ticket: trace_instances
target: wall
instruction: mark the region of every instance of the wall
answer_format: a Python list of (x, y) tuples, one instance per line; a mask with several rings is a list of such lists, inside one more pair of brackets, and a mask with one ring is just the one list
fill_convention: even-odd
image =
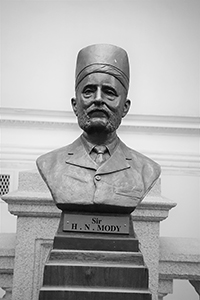
[[(80, 131), (75, 124), (76, 120), (71, 113), (70, 100), (74, 93), (74, 71), (76, 55), (80, 48), (92, 43), (111, 43), (121, 46), (127, 50), (131, 65), (131, 84), (129, 97), (132, 101), (131, 113), (124, 121), (119, 133), (120, 137), (131, 147), (148, 155), (160, 163), (162, 167), (162, 194), (177, 202), (177, 207), (170, 212), (170, 216), (161, 226), (161, 235), (193, 237), (199, 236), (199, 171), (199, 139), (198, 134), (199, 110), (199, 52), (200, 46), (199, 35), (200, 5), (199, 1), (168, 0), (98, 1), (75, 0), (71, 1), (12, 1), (1, 1), (1, 80), (2, 132), (1, 163), (3, 171), (9, 172), (12, 176), (12, 189), (16, 189), (19, 170), (35, 167), (35, 160), (40, 154), (71, 142), (79, 135)], [(8, 214), (4, 203), (0, 203), (0, 232), (15, 231), (15, 217)], [(183, 282), (180, 290), (189, 290), (190, 300), (197, 300), (197, 295)], [(166, 300), (176, 300), (180, 296), (174, 295), (165, 297)], [(185, 300), (189, 299), (188, 292), (180, 299)]]
[(12, 1), (1, 1), (2, 11), (2, 45), (1, 49), (2, 63), (2, 106), (9, 107), (60, 110), (71, 110), (69, 101), (73, 95), (74, 71), (74, 63), (77, 52), (86, 45), (96, 43), (111, 43), (124, 47), (129, 54), (131, 65), (131, 86), (129, 96), (133, 101), (131, 113), (142, 114), (148, 114), (190, 116), (198, 116), (199, 110), (199, 1), (168, 0), (106, 1), (98, 0), (64, 1)]

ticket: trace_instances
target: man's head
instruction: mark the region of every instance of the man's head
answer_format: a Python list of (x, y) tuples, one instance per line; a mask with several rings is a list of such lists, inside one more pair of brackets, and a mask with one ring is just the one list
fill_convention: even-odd
[(98, 44), (96, 45), (88, 46), (80, 51), (77, 58), (76, 73), (76, 81), (75, 85), (76, 93), (76, 98), (72, 98), (72, 107), (78, 119), (79, 126), (87, 133), (100, 132), (110, 133), (116, 131), (120, 124), (122, 119), (127, 113), (130, 106), (130, 102), (127, 98), (129, 83), (129, 65), (127, 53), (122, 49), (116, 46), (104, 44)]

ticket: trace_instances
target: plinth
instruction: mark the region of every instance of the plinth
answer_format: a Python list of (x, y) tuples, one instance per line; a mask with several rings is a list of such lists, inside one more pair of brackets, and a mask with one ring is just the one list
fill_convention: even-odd
[(54, 239), (53, 248), (45, 265), (44, 272), (43, 285), (40, 291), (39, 300), (115, 300), (151, 300), (151, 294), (148, 288), (148, 270), (144, 263), (143, 256), (139, 248), (139, 242), (134, 232), (131, 217), (130, 215), (122, 215), (87, 213), (65, 212), (63, 210), (58, 230)]

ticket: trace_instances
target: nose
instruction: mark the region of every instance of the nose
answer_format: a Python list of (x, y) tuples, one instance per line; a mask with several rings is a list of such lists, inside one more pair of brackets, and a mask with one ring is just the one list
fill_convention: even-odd
[(97, 103), (101, 104), (102, 102), (102, 94), (101, 89), (102, 88), (98, 87), (95, 94), (95, 99), (94, 99), (96, 103)]

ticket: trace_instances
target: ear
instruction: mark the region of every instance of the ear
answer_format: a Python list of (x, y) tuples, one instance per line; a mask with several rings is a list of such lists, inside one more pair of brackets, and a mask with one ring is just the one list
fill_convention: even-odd
[(74, 112), (77, 117), (77, 103), (76, 98), (72, 98), (71, 100), (71, 104)]
[(128, 99), (126, 99), (124, 104), (122, 118), (125, 117), (129, 110), (131, 103), (132, 102)]

